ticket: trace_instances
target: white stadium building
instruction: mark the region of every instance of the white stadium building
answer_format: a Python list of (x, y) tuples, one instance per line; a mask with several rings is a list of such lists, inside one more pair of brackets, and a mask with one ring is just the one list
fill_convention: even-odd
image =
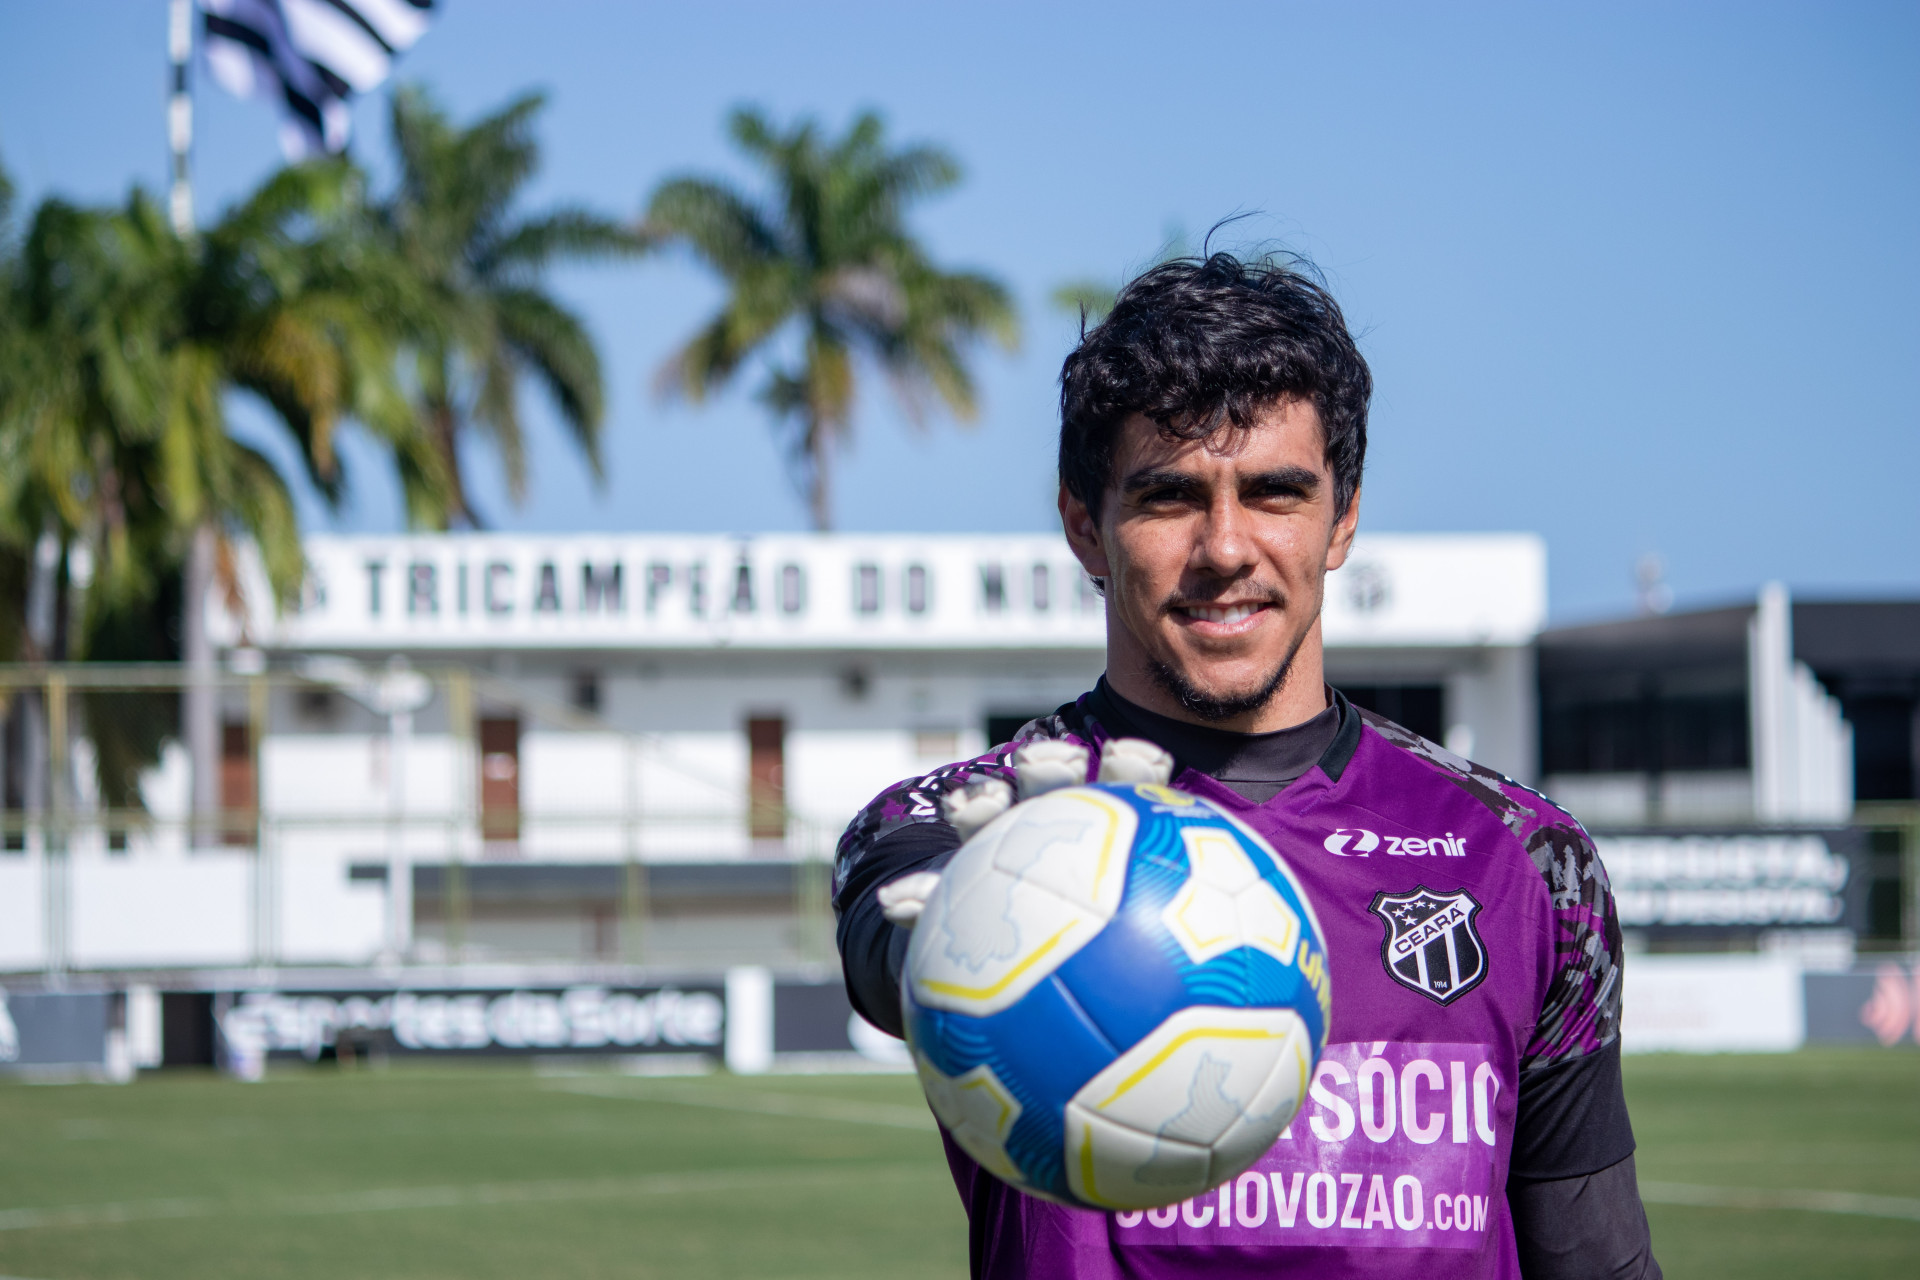
[[(106, 819), (88, 825), (87, 743), (73, 742), (74, 826), (60, 858), (0, 856), (0, 971), (561, 961), (700, 968), (736, 963), (823, 963), (831, 958), (825, 867), (840, 828), (887, 783), (985, 748), (1088, 688), (1102, 670), (1103, 604), (1059, 537), (874, 535), (725, 537), (434, 535), (311, 539), (311, 579), (297, 610), (275, 617), (255, 580), (244, 620), (222, 614), (222, 832), (191, 838), (187, 758), (174, 746), (143, 788), (151, 820), (118, 835)], [(1330, 678), (1360, 700), (1523, 780), (1536, 771), (1533, 641), (1545, 621), (1546, 555), (1537, 536), (1363, 535), (1348, 566), (1330, 578), (1325, 613)]]
[[(837, 977), (827, 894), (832, 847), (848, 819), (888, 783), (978, 752), (1087, 689), (1103, 667), (1103, 604), (1058, 537), (893, 535), (719, 537), (474, 535), (313, 538), (299, 607), (276, 615), (258, 571), (245, 569), (238, 612), (218, 608), (218, 814), (190, 816), (191, 768), (177, 743), (141, 778), (142, 812), (103, 809), (88, 735), (107, 719), (179, 706), (182, 668), (10, 667), (0, 758), (0, 1071), (121, 1078), (140, 1066), (215, 1064), (253, 1075), (268, 1056), (536, 1053), (666, 1055), (757, 1071), (782, 1064), (901, 1065), (901, 1046), (853, 1017)], [(1920, 650), (1913, 643), (1920, 602), (1792, 602), (1778, 586), (1731, 607), (1545, 630), (1546, 551), (1531, 534), (1361, 536), (1349, 565), (1330, 576), (1324, 614), (1329, 679), (1362, 704), (1568, 802), (1600, 840), (1633, 959), (1625, 1037), (1631, 1049), (1757, 1049), (1920, 1037), (1920, 1020), (1867, 1017), (1920, 930)]]

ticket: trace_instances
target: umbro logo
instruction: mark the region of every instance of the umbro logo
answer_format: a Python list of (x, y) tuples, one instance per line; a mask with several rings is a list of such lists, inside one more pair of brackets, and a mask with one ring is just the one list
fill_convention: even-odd
[(1364, 828), (1346, 829), (1334, 830), (1323, 842), (1323, 847), (1335, 855), (1364, 857), (1377, 850), (1389, 856), (1466, 856), (1464, 837), (1457, 837), (1451, 832), (1428, 838), (1384, 836)]

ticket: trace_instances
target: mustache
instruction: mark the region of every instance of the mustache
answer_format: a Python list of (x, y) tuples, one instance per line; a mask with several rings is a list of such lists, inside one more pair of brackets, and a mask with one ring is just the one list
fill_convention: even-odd
[(1231, 579), (1211, 579), (1192, 585), (1179, 587), (1162, 600), (1161, 612), (1170, 612), (1180, 607), (1211, 606), (1224, 597), (1231, 597), (1235, 603), (1269, 604), (1277, 608), (1284, 606), (1286, 598), (1284, 591), (1277, 585)]

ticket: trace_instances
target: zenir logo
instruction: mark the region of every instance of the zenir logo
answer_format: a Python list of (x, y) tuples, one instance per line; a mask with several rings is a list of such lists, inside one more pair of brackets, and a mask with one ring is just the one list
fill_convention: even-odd
[(1380, 837), (1374, 832), (1364, 829), (1339, 829), (1329, 835), (1324, 842), (1324, 847), (1331, 853), (1342, 856), (1363, 856), (1380, 846)]
[(1382, 836), (1368, 829), (1342, 829), (1332, 832), (1322, 844), (1328, 852), (1340, 856), (1365, 856), (1384, 845), (1384, 852), (1390, 856), (1466, 856), (1465, 840), (1448, 831), (1445, 835), (1425, 838), (1392, 836)]

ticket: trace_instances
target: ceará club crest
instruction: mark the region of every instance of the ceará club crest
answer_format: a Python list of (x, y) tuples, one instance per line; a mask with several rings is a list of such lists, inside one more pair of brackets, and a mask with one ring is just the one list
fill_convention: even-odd
[(1489, 956), (1474, 922), (1482, 907), (1467, 891), (1441, 892), (1422, 886), (1408, 892), (1393, 894), (1382, 892), (1375, 897), (1369, 909), (1382, 920), (1386, 930), (1382, 945), (1383, 967), (1393, 980), (1443, 1005), (1472, 989), (1486, 977)]

